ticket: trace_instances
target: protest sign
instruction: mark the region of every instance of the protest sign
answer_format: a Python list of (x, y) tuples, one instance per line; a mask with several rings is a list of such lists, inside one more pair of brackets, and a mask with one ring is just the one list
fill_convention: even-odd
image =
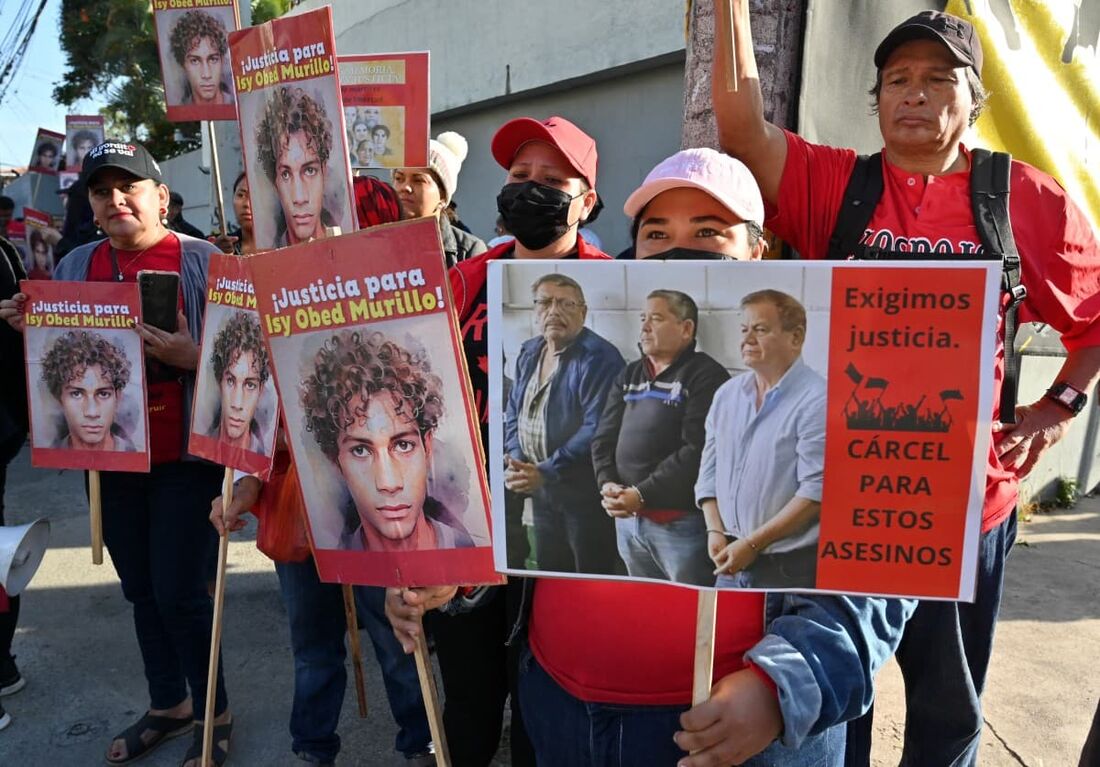
[(237, 115), (228, 56), (228, 35), (240, 27), (234, 0), (152, 0), (153, 15), (165, 94), (167, 117), (169, 121), (182, 122), (202, 120), (235, 120)]
[(493, 570), (488, 525), (488, 500), (477, 420), (473, 411), (457, 324), (451, 309), (445, 265), (435, 221), (424, 219), (369, 229), (248, 258), (261, 320), (286, 422), (286, 433), (299, 474), (315, 559), (321, 581), (392, 586), (500, 583)]
[(28, 171), (50, 174), (55, 174), (58, 170), (62, 154), (62, 146), (66, 135), (42, 128), (38, 129), (31, 158), (28, 165)]
[(428, 167), (429, 118), (429, 52), (337, 56), (351, 164), (355, 168), (383, 168)]
[(53, 248), (44, 235), (46, 229), (52, 226), (51, 217), (46, 213), (25, 207), (23, 211), (25, 230), (25, 266), (29, 280), (47, 280), (52, 278), (54, 263), (54, 257)]
[(141, 315), (138, 284), (32, 281), (21, 282), (21, 291), (26, 294), (24, 340), (31, 424), (32, 464), (37, 467), (142, 472), (150, 470), (144, 362), (141, 339), (132, 327)]
[(213, 254), (210, 259), (206, 308), (193, 406), (189, 445), (191, 454), (243, 472), (265, 475), (270, 472), (278, 415), (278, 403), (256, 308), (256, 298), (245, 259), (233, 255)]
[(326, 229), (334, 226), (347, 233), (356, 229), (351, 180), (336, 62), (331, 10), (328, 6), (302, 14), (281, 18), (229, 35), (234, 80), (239, 102), (241, 138), (253, 212), (256, 247), (263, 251), (326, 236)]
[[(490, 265), (488, 292), (490, 401), (506, 403), (489, 414), (491, 467), (494, 553), (498, 569), (519, 574), (616, 577), (626, 568), (633, 578), (663, 579), (616, 546), (616, 534), (645, 537), (649, 525), (660, 525), (676, 539), (680, 586), (837, 592), (972, 600), (991, 423), (994, 346), (1000, 263), (684, 262), (675, 270), (647, 262), (533, 264), (501, 261)], [(678, 358), (655, 378), (637, 352), (670, 344), (654, 314), (684, 312), (694, 302), (697, 350), (709, 357)], [(565, 344), (541, 419), (539, 361), (547, 344)], [(566, 538), (552, 515), (566, 508), (579, 514), (578, 531)], [(636, 491), (638, 507), (613, 519), (618, 494)], [(619, 355), (623, 358), (604, 381), (594, 371)], [(537, 466), (541, 485), (526, 487), (523, 472)], [(507, 544), (530, 539), (534, 550), (516, 555)], [(709, 369), (710, 389), (692, 376)]]
[[(67, 115), (66, 119), (65, 156), (66, 160), (65, 170), (70, 173), (80, 171), (85, 155), (94, 147), (104, 142), (105, 133), (104, 128), (104, 117), (97, 115), (86, 116), (78, 115)], [(68, 185), (62, 185), (63, 189)]]

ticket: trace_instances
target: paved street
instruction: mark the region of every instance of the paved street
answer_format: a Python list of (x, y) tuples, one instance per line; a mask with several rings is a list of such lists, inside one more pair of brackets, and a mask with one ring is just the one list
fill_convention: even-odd
[[(0, 736), (0, 765), (74, 767), (100, 764), (109, 738), (144, 712), (146, 693), (129, 611), (109, 562), (100, 567), (91, 566), (86, 506), (79, 473), (31, 470), (26, 450), (9, 468), (6, 504), (11, 525), (48, 515), (53, 524), (52, 547), (25, 598), (15, 650), (29, 686), (3, 702), (15, 720)], [(1021, 528), (1021, 541), (1010, 562), (1007, 592), (986, 699), (988, 722), (981, 764), (993, 767), (1062, 767), (1075, 764), (1100, 692), (1095, 658), (1100, 657), (1100, 500), (1087, 499), (1070, 512), (1040, 516)], [(251, 529), (235, 536), (230, 548), (223, 656), (236, 723), (231, 765), (302, 765), (290, 755), (286, 725), (292, 693), (291, 655), (285, 617), (271, 564), (254, 548)], [(392, 748), (395, 733), (367, 636), (363, 634), (370, 712), (367, 720), (359, 720), (350, 683), (340, 730), (344, 743), (343, 765), (399, 765)], [(896, 765), (903, 713), (900, 678), (892, 665), (880, 677), (875, 763)], [(140, 763), (154, 767), (178, 765), (186, 748), (185, 738), (168, 744)]]

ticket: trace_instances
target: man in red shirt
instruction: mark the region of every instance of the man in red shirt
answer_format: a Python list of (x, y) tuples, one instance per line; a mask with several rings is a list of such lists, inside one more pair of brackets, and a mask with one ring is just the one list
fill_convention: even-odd
[[(923, 601), (910, 621), (897, 655), (906, 683), (907, 707), (906, 734), (902, 765), (974, 765), (983, 723), (980, 702), (1003, 585), (1003, 566), (1015, 537), (1018, 482), (1063, 434), (1095, 383), (1100, 365), (1099, 245), (1087, 221), (1053, 178), (1023, 163), (1012, 162), (1010, 178), (1011, 210), (1027, 214), (1012, 216), (1011, 227), (1021, 259), (1021, 282), (1028, 293), (1017, 314), (1021, 322), (1045, 322), (1060, 332), (1068, 355), (1048, 394), (1033, 404), (1016, 407), (1015, 424), (995, 410), (974, 604)], [(904, 259), (923, 252), (929, 259), (967, 257), (983, 247), (969, 205), (971, 153), (960, 141), (986, 102), (981, 80), (982, 48), (973, 27), (963, 19), (937, 12), (924, 12), (901, 23), (879, 45), (874, 58), (878, 74), (872, 94), (885, 146), (881, 160), (884, 189), (861, 243)], [(768, 226), (806, 258), (825, 258), (856, 157), (854, 151), (813, 144), (766, 121), (752, 45), (747, 0), (735, 0), (732, 31), (719, 11), (717, 35), (734, 35), (739, 83), (736, 91), (725, 90), (726, 53), (716, 45), (713, 98), (722, 149), (744, 161), (758, 180), (769, 210)], [(848, 765), (869, 764), (870, 715), (848, 728)], [(995, 403), (1004, 375), (1003, 341), (996, 352)]]

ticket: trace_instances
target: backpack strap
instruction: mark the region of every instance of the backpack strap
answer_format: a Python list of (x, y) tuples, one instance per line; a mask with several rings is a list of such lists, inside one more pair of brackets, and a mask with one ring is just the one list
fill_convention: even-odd
[(861, 155), (857, 157), (846, 187), (843, 199), (829, 243), (826, 260), (846, 260), (855, 255), (884, 190), (881, 152), (870, 155)]
[(1007, 296), (1004, 317), (1005, 374), (1002, 386), (1000, 406), (1000, 420), (1007, 424), (1014, 424), (1020, 373), (1020, 355), (1014, 346), (1018, 327), (1017, 308), (1026, 297), (1027, 291), (1021, 280), (1021, 262), (1012, 231), (1009, 210), (1011, 155), (1001, 152), (993, 152), (978, 148), (971, 151), (971, 198), (974, 222), (986, 252), (1002, 254), (1002, 289)]

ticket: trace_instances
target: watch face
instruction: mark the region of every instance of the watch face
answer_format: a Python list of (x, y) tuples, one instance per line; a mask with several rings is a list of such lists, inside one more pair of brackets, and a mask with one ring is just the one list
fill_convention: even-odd
[(1079, 395), (1079, 393), (1068, 387), (1064, 387), (1057, 395), (1058, 400), (1067, 406), (1072, 407), (1074, 406)]

